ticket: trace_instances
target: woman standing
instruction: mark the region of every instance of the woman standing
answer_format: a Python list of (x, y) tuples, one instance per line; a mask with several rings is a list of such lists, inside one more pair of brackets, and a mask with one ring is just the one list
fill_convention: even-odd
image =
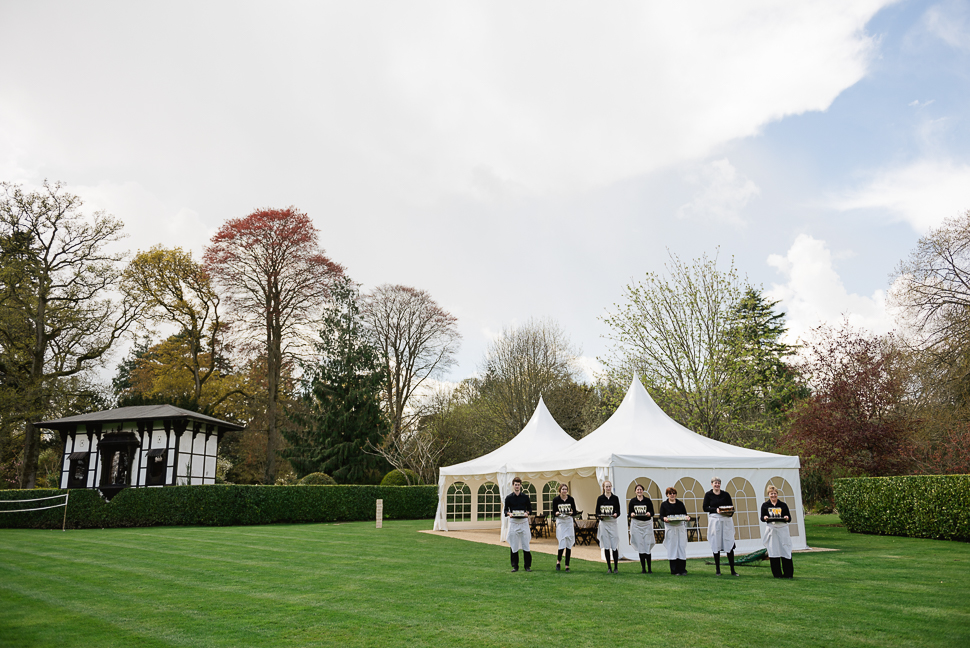
[(630, 500), (628, 509), (631, 520), (630, 533), (631, 543), (638, 552), (641, 564), (642, 573), (652, 573), (651, 558), (652, 549), (655, 544), (653, 525), (654, 508), (652, 502), (649, 498), (644, 497), (644, 489), (642, 485), (636, 483), (635, 490), (635, 497)]
[[(596, 504), (596, 513), (599, 520), (597, 538), (600, 546), (605, 552), (609, 573), (618, 573), (618, 533), (616, 519), (619, 515), (620, 505), (618, 497), (612, 493), (612, 484), (609, 480), (603, 482), (603, 492), (598, 498)], [(611, 552), (615, 566), (611, 567), (610, 562)]]
[(680, 515), (687, 516), (687, 521), (691, 519), (687, 513), (684, 503), (676, 499), (677, 491), (674, 487), (668, 487), (665, 492), (668, 499), (661, 504), (659, 513), (665, 523), (665, 531), (664, 546), (667, 552), (671, 575), (687, 575), (686, 567), (687, 549), (687, 530), (685, 525), (681, 522), (670, 523), (669, 516)]
[(788, 524), (791, 519), (790, 511), (786, 503), (778, 499), (778, 490), (773, 486), (768, 486), (768, 493), (769, 500), (763, 503), (761, 509), (761, 518), (766, 524), (763, 533), (763, 542), (768, 552), (772, 573), (775, 578), (793, 578), (792, 545)]
[(716, 567), (716, 574), (721, 576), (720, 565), (720, 554), (723, 550), (727, 553), (732, 577), (740, 575), (735, 571), (734, 555), (735, 543), (735, 532), (732, 518), (728, 515), (722, 515), (720, 512), (722, 508), (729, 508), (733, 510), (733, 502), (730, 494), (721, 490), (721, 481), (719, 477), (713, 477), (711, 481), (712, 489), (706, 493), (703, 503), (703, 509), (709, 516), (708, 536)]
[(577, 508), (573, 497), (569, 495), (569, 489), (567, 483), (561, 483), (559, 487), (559, 495), (552, 501), (552, 508), (555, 513), (556, 525), (556, 535), (559, 543), (556, 570), (560, 571), (564, 551), (565, 553), (565, 571), (569, 572), (571, 549), (575, 542), (575, 524), (573, 516), (577, 514)]

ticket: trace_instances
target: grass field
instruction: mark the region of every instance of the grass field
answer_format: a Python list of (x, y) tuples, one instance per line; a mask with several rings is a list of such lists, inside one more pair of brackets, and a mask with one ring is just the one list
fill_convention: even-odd
[(245, 527), (182, 527), (69, 531), (0, 530), (0, 646), (126, 647), (183, 646), (526, 646), (970, 646), (970, 544), (848, 534), (833, 515), (808, 518), (808, 544), (840, 551), (795, 555), (795, 580), (773, 580), (767, 565), (741, 568), (742, 578), (716, 577), (704, 560), (689, 560), (690, 577), (670, 577), (666, 562), (657, 562), (654, 575), (640, 576), (638, 566), (624, 564), (619, 575), (609, 576), (603, 564), (574, 560), (572, 573), (555, 572), (553, 556), (535, 554), (534, 573), (509, 573), (507, 549), (416, 533), (431, 521), (390, 522), (380, 531), (371, 523)]

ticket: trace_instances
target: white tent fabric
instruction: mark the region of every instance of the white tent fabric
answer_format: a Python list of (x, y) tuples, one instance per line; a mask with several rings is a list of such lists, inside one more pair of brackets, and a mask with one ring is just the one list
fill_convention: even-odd
[[(573, 445), (577, 442), (563, 430), (551, 415), (541, 398), (530, 420), (518, 435), (503, 446), (479, 458), (451, 466), (441, 468), (439, 474), (439, 503), (434, 524), (434, 530), (448, 531), (447, 508), (447, 492), (449, 485), (458, 482), (494, 482), (499, 486), (501, 501), (511, 490), (511, 481), (514, 475), (508, 474), (507, 467), (510, 463), (526, 460), (533, 457), (545, 457)], [(507, 519), (502, 515), (501, 539), (505, 540), (507, 529)], [(477, 488), (471, 492), (474, 502)]]
[[(600, 486), (607, 478), (613, 483), (624, 512), (619, 521), (625, 529), (626, 489), (633, 480), (643, 477), (651, 479), (662, 488), (688, 476), (706, 487), (715, 473), (727, 484), (733, 478), (745, 479), (754, 493), (748, 497), (761, 497), (769, 480), (780, 477), (792, 485), (789, 504), (799, 528), (804, 530), (804, 518), (800, 491), (799, 458), (743, 448), (716, 441), (693, 432), (677, 423), (661, 411), (636, 376), (619, 407), (606, 423), (582, 439), (556, 453), (536, 453), (522, 454), (506, 463), (505, 471), (508, 476), (558, 478), (561, 482), (572, 476), (585, 477), (595, 474)], [(709, 554), (707, 542), (691, 542), (687, 553), (696, 556)], [(621, 554), (628, 558), (636, 558), (625, 533), (621, 531)], [(760, 549), (760, 540), (747, 538), (737, 543), (740, 550)], [(793, 538), (797, 548), (807, 548), (803, 532)], [(663, 559), (666, 552), (659, 543), (656, 550)], [(588, 501), (593, 491), (587, 486), (585, 492)], [(580, 508), (585, 505), (577, 499)]]

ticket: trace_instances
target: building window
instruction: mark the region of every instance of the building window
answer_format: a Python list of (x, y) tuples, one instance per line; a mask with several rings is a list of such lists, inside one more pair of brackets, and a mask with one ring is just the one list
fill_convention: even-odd
[(450, 521), (471, 521), (471, 493), (469, 488), (464, 482), (456, 482), (449, 487), (446, 497), (446, 519)]
[(85, 488), (87, 485), (87, 476), (90, 452), (74, 452), (69, 455), (70, 461), (67, 488)]
[(550, 481), (545, 483), (542, 490), (542, 511), (536, 511), (538, 514), (544, 511), (548, 513), (552, 510), (552, 500), (559, 495), (558, 494), (559, 482), (555, 481)]
[(535, 486), (531, 483), (523, 480), (522, 485), (522, 492), (526, 493), (529, 496), (533, 513), (538, 513), (537, 500), (537, 494)]
[[(678, 492), (677, 499), (683, 502), (689, 515), (697, 521), (696, 527), (699, 533), (688, 532), (688, 542), (697, 542), (703, 540), (703, 533), (707, 530), (708, 518), (707, 513), (703, 512), (703, 502), (705, 491), (699, 482), (689, 477), (685, 477), (680, 480), (674, 486)], [(694, 523), (689, 523), (693, 527)]]
[(150, 486), (155, 485), (162, 485), (165, 483), (166, 461), (166, 450), (161, 448), (149, 450), (146, 457), (147, 462), (146, 477), (146, 485)]
[(478, 520), (496, 520), (501, 519), (503, 503), (500, 494), (499, 488), (497, 484), (491, 482), (487, 482), (480, 487), (478, 491)]
[(736, 539), (741, 540), (756, 539), (760, 538), (760, 528), (758, 518), (760, 511), (760, 504), (757, 500), (752, 484), (742, 477), (734, 477), (726, 486), (724, 490), (730, 494), (735, 507), (734, 525), (736, 530)]

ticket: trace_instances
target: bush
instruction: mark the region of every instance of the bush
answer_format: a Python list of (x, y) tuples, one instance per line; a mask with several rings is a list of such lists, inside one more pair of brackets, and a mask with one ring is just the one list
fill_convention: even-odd
[[(423, 482), (416, 472), (408, 469), (401, 471), (396, 469), (389, 472), (385, 475), (380, 483), (381, 486), (408, 486), (408, 478), (410, 481), (410, 485), (422, 485)], [(407, 478), (405, 476), (406, 472)]]
[(835, 502), (842, 521), (851, 532), (964, 541), (970, 541), (970, 475), (945, 475), (941, 476), (910, 476), (837, 479), (834, 485)]
[[(429, 519), (434, 517), (437, 507), (437, 486), (395, 487), (347, 485), (327, 486), (294, 486), (198, 485), (157, 488), (128, 488), (121, 491), (109, 502), (105, 502), (97, 491), (90, 489), (71, 489), (67, 515), (67, 526), (71, 528), (96, 528), (195, 525), (216, 526), (374, 520), (376, 499), (384, 499), (384, 519)], [(56, 508), (51, 510), (0, 515), (0, 528), (61, 528), (64, 508)], [(4, 490), (2, 500), (25, 500), (66, 493), (65, 489)], [(15, 509), (18, 505), (5, 502), (0, 505), (3, 510)]]
[(332, 477), (325, 473), (321, 472), (315, 472), (307, 475), (297, 482), (300, 485), (336, 485), (336, 481)]

